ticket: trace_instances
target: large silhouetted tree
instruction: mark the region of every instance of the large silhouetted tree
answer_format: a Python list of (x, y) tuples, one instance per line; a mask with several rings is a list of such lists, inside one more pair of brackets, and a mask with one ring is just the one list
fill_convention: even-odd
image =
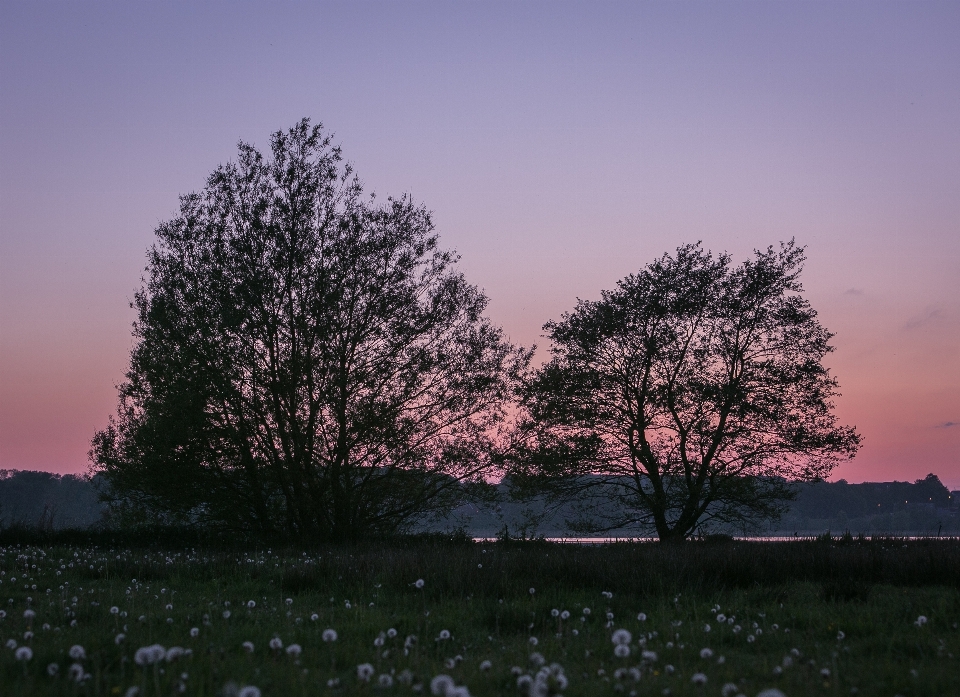
[(93, 440), (92, 468), (106, 476), (117, 501), (156, 520), (203, 523), (319, 539), (344, 539), (399, 530), (437, 510), (445, 510), (474, 485), (481, 486), (490, 463), (489, 445), (503, 419), (503, 408), (529, 358), (483, 316), (487, 298), (455, 270), (456, 254), (438, 249), (429, 212), (405, 197), (379, 204), (367, 196), (323, 130), (305, 120), (287, 132), (273, 134), (269, 158), (241, 143), (237, 162), (216, 169), (201, 192), (182, 197), (179, 216), (158, 226), (143, 287), (136, 296), (135, 344), (117, 415)]
[(837, 384), (823, 363), (831, 338), (802, 294), (799, 278), (805, 254), (791, 242), (759, 253), (737, 267), (726, 254), (715, 257), (697, 245), (682, 247), (623, 280), (597, 302), (579, 302), (575, 310), (544, 326), (552, 343), (552, 356), (527, 387), (527, 415), (513, 451), (515, 485), (548, 493), (555, 501), (575, 499), (580, 507), (579, 529), (597, 531), (627, 528), (653, 530), (661, 540), (683, 540), (701, 526), (746, 526), (778, 515), (791, 494), (790, 482), (825, 477), (837, 462), (856, 453), (860, 438), (852, 428), (839, 426), (832, 411)]

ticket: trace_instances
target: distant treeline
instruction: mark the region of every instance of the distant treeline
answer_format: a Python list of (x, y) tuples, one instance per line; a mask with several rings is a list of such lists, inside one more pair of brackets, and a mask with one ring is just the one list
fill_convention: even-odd
[[(821, 482), (798, 485), (798, 496), (780, 521), (759, 532), (773, 535), (818, 534), (828, 530), (835, 532), (936, 535), (960, 533), (960, 491), (950, 492), (934, 474), (929, 475), (914, 482), (893, 482), (850, 484), (843, 480), (835, 483)], [(0, 528), (18, 527), (45, 530), (112, 528), (108, 509), (99, 499), (99, 480), (79, 475), (63, 475), (34, 471), (0, 470)], [(549, 514), (533, 504), (507, 501), (492, 507), (463, 506), (439, 523), (440, 528), (460, 528), (472, 535), (493, 536), (506, 529), (513, 536), (556, 535), (570, 534), (565, 522), (572, 508)]]
[(106, 509), (99, 501), (96, 481), (81, 475), (61, 475), (39, 471), (0, 470), (0, 528), (23, 527), (44, 530), (83, 529), (98, 525), (103, 521)]

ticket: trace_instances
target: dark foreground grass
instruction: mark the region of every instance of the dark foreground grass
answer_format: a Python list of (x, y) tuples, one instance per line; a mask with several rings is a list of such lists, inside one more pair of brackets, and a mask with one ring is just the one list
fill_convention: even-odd
[[(166, 539), (161, 549), (101, 538), (93, 545), (47, 538), (46, 544), (9, 543), (0, 550), (0, 641), (0, 694), (45, 695), (229, 695), (251, 685), (265, 695), (431, 694), (431, 679), (443, 673), (474, 695), (568, 694), (711, 695), (754, 695), (773, 687), (788, 695), (960, 695), (960, 544), (956, 541), (853, 540), (776, 543), (722, 541), (679, 545), (621, 544), (598, 547), (518, 542), (483, 544), (416, 539), (347, 547), (293, 548), (182, 546), (183, 540)], [(137, 662), (138, 649), (159, 643), (167, 652), (159, 662)], [(615, 656), (615, 631), (628, 630), (631, 641)], [(540, 672), (547, 691), (525, 685)], [(358, 677), (358, 665), (373, 671), (368, 682)], [(325, 629), (336, 630), (337, 641), (323, 641)], [(72, 646), (83, 646), (83, 658), (70, 658)], [(541, 671), (556, 663), (551, 678)]]

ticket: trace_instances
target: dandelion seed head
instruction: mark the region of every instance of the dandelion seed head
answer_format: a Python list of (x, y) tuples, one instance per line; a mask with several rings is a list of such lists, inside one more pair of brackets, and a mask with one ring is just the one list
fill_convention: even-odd
[(33, 656), (33, 652), (31, 648), (27, 646), (21, 646), (16, 650), (15, 655), (15, 660), (25, 662), (31, 660)]
[(707, 681), (707, 677), (704, 673), (698, 672), (691, 675), (691, 682), (696, 685), (705, 685)]
[(628, 630), (621, 628), (614, 631), (611, 637), (612, 644), (620, 645), (628, 645), (632, 640), (632, 634)]

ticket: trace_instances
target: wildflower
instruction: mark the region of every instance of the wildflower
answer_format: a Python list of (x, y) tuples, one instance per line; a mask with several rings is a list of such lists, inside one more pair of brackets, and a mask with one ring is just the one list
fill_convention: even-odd
[(534, 595), (536, 591), (535, 588), (531, 587), (529, 590), (529, 594), (532, 595)]
[(534, 647), (538, 645), (538, 641), (537, 637), (535, 637), (531, 636), (528, 641), (530, 645)]
[(285, 600), (285, 604), (289, 606), (292, 605), (293, 601), (293, 599), (291, 598), (286, 598)]
[(33, 656), (33, 652), (31, 648), (27, 646), (22, 646), (16, 650), (15, 655), (15, 659), (18, 661), (27, 661), (31, 660)]
[(491, 670), (492, 666), (492, 662), (489, 660), (485, 660), (480, 663), (479, 669), (484, 672)]
[(53, 677), (57, 675), (59, 671), (59, 665), (56, 663), (49, 663), (46, 670), (49, 676)]
[(116, 615), (120, 612), (118, 607), (113, 605), (110, 609), (110, 613)]
[(237, 693), (237, 697), (261, 697), (261, 691), (257, 687), (250, 685), (241, 688)]
[(742, 629), (740, 625), (735, 625), (732, 631), (736, 634), (738, 634)]
[(612, 599), (613, 595), (611, 592), (606, 591), (602, 591), (601, 594), (604, 598), (609, 599), (607, 600)]
[(723, 685), (721, 689), (721, 697), (732, 697), (739, 692), (738, 686), (735, 683), (729, 682)]
[(35, 611), (29, 608), (24, 611), (23, 616), (23, 617), (29, 621), (33, 619), (36, 615)]
[(392, 628), (389, 628), (386, 633), (387, 637), (392, 639), (396, 637), (398, 633), (396, 629)]
[(449, 631), (445, 629), (444, 629), (442, 630), (441, 630), (438, 636), (439, 641), (440, 640), (445, 640), (450, 639), (451, 635)]
[(583, 607), (582, 613), (584, 616), (588, 616), (591, 614), (591, 610), (589, 607), (585, 607), (584, 609)]
[(319, 619), (319, 615), (317, 613), (313, 613), (310, 617), (311, 621), (316, 621)]
[(322, 634), (322, 640), (327, 643), (336, 641), (338, 636), (336, 631), (328, 628)]
[(821, 669), (820, 674), (824, 679), (826, 679), (830, 677), (830, 672), (829, 668), (824, 667), (826, 668)]
[(768, 688), (758, 693), (757, 697), (787, 697), (784, 693), (778, 689), (774, 688)]
[(195, 627), (191, 628), (189, 633), (192, 639), (198, 637), (199, 633), (199, 628)]
[(78, 661), (86, 658), (85, 653), (83, 646), (79, 645), (74, 645), (69, 649), (68, 654), (70, 658)]
[(691, 678), (691, 682), (692, 682), (696, 685), (704, 685), (707, 681), (707, 676), (704, 674), (699, 672), (694, 674)]
[(254, 609), (256, 606), (256, 602), (253, 600), (249, 600), (247, 603), (247, 608), (250, 609)]
[(299, 657), (302, 652), (302, 647), (298, 644), (295, 643), (290, 645), (286, 649), (286, 653), (292, 657), (295, 658)]
[(632, 634), (627, 630), (622, 628), (615, 631), (612, 635), (611, 639), (614, 644), (618, 645), (629, 644), (632, 640)]
[(183, 656), (185, 652), (183, 648), (178, 646), (174, 646), (169, 648), (166, 652), (165, 658), (167, 662), (172, 662)]
[(714, 652), (709, 648), (703, 648), (700, 652), (700, 657), (703, 659), (708, 659), (712, 657)]
[(623, 644), (617, 644), (614, 649), (614, 653), (616, 657), (620, 658), (624, 658), (629, 657), (630, 653), (630, 649), (629, 645)]
[(17, 645), (17, 642), (13, 639), (9, 639), (6, 643), (6, 647), (11, 650), (16, 649)]
[(658, 658), (657, 654), (653, 651), (649, 650), (644, 650), (641, 654), (642, 659), (646, 661), (652, 662), (656, 662)]
[(637, 615), (637, 620), (643, 622), (647, 621), (647, 616), (645, 613), (641, 612)]
[(703, 631), (707, 633), (711, 632), (711, 628), (710, 624), (705, 624), (704, 627)]
[(78, 663), (73, 663), (68, 670), (68, 675), (69, 679), (75, 682), (81, 682), (84, 678), (85, 672), (82, 665)]
[(143, 666), (150, 665), (164, 658), (166, 654), (166, 649), (161, 645), (156, 644), (139, 648), (135, 654), (134, 660), (137, 664)]
[(417, 589), (421, 589), (424, 587), (425, 583), (423, 579), (422, 578), (417, 580), (414, 584)]
[(374, 646), (379, 648), (385, 644), (386, 635), (382, 632), (374, 639)]
[(131, 686), (125, 693), (125, 697), (138, 697), (140, 692), (139, 687), (135, 686)]
[(539, 668), (545, 664), (546, 660), (541, 653), (537, 652), (530, 653), (529, 660), (530, 664), (537, 668)]
[(747, 642), (749, 643), (753, 643), (756, 639), (756, 637), (752, 634), (747, 636)]
[(357, 675), (358, 679), (364, 682), (369, 682), (375, 671), (373, 666), (368, 663), (364, 663), (357, 666)]
[[(726, 617), (723, 613), (721, 613), (716, 616), (717, 621), (721, 623), (725, 622), (727, 618)], [(730, 684), (732, 683), (728, 683), (728, 685)]]
[(250, 641), (246, 641), (242, 643), (242, 648), (248, 653), (253, 653), (255, 649), (254, 644)]
[(555, 618), (559, 617), (560, 612), (559, 610), (555, 608), (551, 610), (551, 616)]
[(837, 635), (837, 639), (838, 641), (842, 641), (845, 637), (845, 633), (842, 631), (838, 631)]
[(34, 637), (34, 633), (33, 632), (28, 630), (29, 631), (24, 632), (23, 638), (28, 641), (32, 639)]
[(565, 610), (560, 613), (560, 618), (561, 620), (565, 620), (569, 619), (570, 615), (569, 611)]
[(389, 688), (393, 686), (393, 679), (391, 675), (385, 673), (378, 676), (378, 683), (380, 687), (385, 688)]
[(228, 620), (231, 615), (231, 613), (229, 610), (225, 610), (223, 613), (223, 618)]
[(914, 624), (918, 627), (921, 627), (927, 623), (928, 621), (927, 617), (923, 615), (920, 615), (917, 619)]
[(667, 664), (664, 668), (664, 672), (668, 675), (672, 675), (675, 671), (675, 667), (671, 664)]
[(431, 680), (430, 687), (431, 692), (433, 695), (444, 696), (448, 694), (456, 687), (455, 682), (449, 675), (441, 674), (436, 676)]
[(274, 636), (269, 643), (269, 648), (273, 650), (278, 650), (284, 647), (279, 637)]
[(172, 611), (173, 607), (173, 605), (168, 603), (165, 607), (166, 610), (168, 611)]

